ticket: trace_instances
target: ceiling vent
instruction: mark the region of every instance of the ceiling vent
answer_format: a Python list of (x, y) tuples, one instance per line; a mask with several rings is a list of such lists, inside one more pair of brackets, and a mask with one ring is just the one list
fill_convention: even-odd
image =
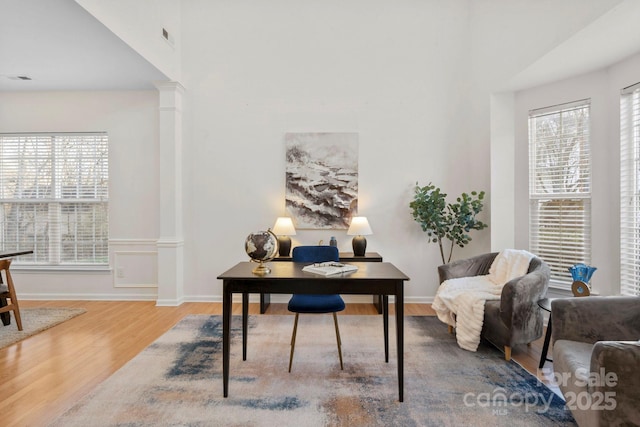
[(162, 36), (173, 48), (174, 44), (174, 39), (172, 35), (164, 28), (162, 28)]

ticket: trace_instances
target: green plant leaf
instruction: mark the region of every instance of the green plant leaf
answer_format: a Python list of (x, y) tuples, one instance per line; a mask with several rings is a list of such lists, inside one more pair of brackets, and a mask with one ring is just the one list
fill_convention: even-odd
[[(471, 238), (468, 233), (472, 230), (482, 230), (488, 226), (476, 218), (483, 208), (484, 191), (465, 193), (456, 198), (456, 203), (446, 203), (447, 194), (441, 192), (440, 188), (430, 183), (422, 187), (417, 182), (414, 191), (414, 199), (409, 204), (413, 218), (427, 234), (428, 242), (438, 243), (443, 263), (449, 262), (453, 252), (454, 245), (462, 247), (470, 242)], [(448, 259), (444, 260), (443, 239), (447, 239), (451, 242)]]

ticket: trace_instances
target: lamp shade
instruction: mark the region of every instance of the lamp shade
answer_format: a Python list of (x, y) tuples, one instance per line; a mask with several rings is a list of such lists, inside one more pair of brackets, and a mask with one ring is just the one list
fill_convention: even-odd
[(289, 217), (278, 217), (274, 226), (272, 230), (274, 234), (279, 235), (285, 235), (289, 236), (292, 235), (296, 235), (296, 231), (291, 218)]
[(372, 230), (370, 226), (366, 217), (353, 217), (349, 228), (347, 232), (348, 235), (369, 235), (373, 234)]

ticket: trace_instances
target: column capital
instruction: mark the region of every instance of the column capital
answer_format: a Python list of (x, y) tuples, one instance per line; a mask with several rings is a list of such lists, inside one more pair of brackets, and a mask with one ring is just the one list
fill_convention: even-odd
[(159, 107), (160, 111), (174, 110), (181, 113), (182, 109), (182, 99), (186, 89), (178, 82), (169, 81), (165, 82), (157, 82), (155, 85), (159, 93)]
[(163, 81), (161, 82), (154, 82), (155, 87), (160, 91), (173, 91), (178, 92), (182, 94), (186, 91), (185, 87), (179, 82), (175, 81)]

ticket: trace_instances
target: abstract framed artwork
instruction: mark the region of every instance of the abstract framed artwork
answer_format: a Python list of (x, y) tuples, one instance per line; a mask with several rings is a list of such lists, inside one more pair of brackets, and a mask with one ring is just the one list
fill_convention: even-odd
[(357, 213), (358, 190), (358, 133), (285, 133), (286, 157), (286, 199), (285, 206), (287, 214), (293, 218), (297, 229), (348, 229), (350, 217)]

